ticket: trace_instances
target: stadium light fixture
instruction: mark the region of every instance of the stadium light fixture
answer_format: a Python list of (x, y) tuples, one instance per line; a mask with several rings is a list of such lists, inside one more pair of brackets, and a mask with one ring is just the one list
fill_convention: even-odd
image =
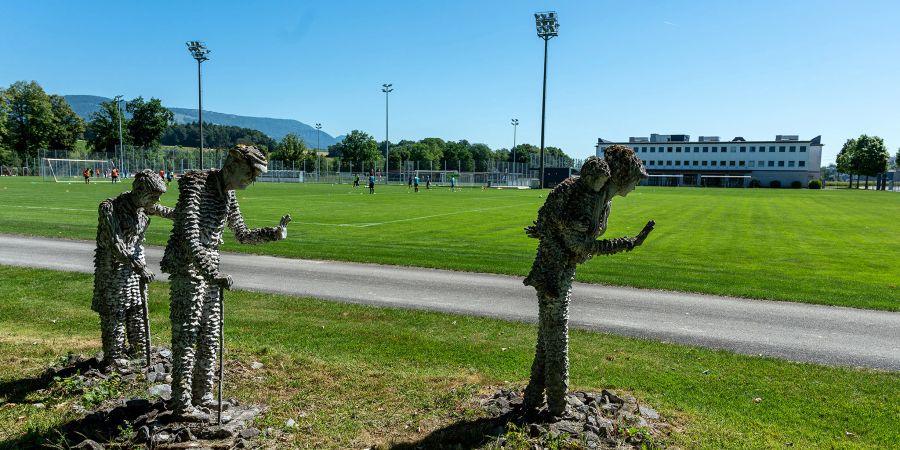
[[(208, 55), (210, 52), (202, 41), (189, 41), (186, 44), (193, 58), (197, 61), (198, 73), (198, 105), (199, 125), (200, 147), (199, 163), (201, 171), (203, 168), (203, 158), (204, 142), (203, 131), (202, 108), (202, 92), (201, 69), (201, 63), (205, 61), (209, 60)], [(217, 159), (220, 159), (219, 156), (217, 149)]]
[(389, 93), (393, 91), (392, 85), (391, 83), (383, 84), (382, 92), (386, 93), (385, 94), (386, 104), (386, 136), (385, 140), (386, 146), (385, 184), (388, 184), (389, 180), (389, 145), (390, 147), (389, 138), (389, 100), (388, 102)]
[(515, 155), (516, 147), (516, 137), (517, 127), (519, 123), (519, 119), (514, 118), (510, 121), (514, 128), (514, 138), (512, 150), (512, 155), (513, 169), (515, 172), (516, 164), (516, 159)]
[(553, 11), (534, 13), (537, 32), (538, 37), (542, 38), (545, 42), (544, 51), (544, 67), (543, 84), (542, 107), (541, 130), (540, 167), (539, 185), (542, 190), (544, 187), (544, 169), (545, 135), (546, 90), (547, 84), (547, 65), (548, 43), (551, 38), (558, 36), (558, 29), (559, 27), (557, 13)]

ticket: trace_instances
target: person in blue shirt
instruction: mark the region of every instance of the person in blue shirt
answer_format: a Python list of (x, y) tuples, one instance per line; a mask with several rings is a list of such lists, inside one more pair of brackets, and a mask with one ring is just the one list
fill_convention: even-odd
[(376, 178), (374, 174), (370, 174), (369, 179), (369, 188), (370, 194), (374, 194), (375, 192), (375, 182)]
[(452, 177), (452, 175), (450, 180), (451, 188), (451, 192), (455, 192), (455, 177)]
[(420, 180), (417, 174), (414, 179), (414, 191), (417, 192), (419, 191), (419, 184)]

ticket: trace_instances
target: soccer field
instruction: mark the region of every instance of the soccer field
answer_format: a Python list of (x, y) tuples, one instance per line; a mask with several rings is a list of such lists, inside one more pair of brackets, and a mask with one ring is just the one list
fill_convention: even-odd
[[(614, 199), (607, 237), (636, 234), (650, 218), (658, 224), (644, 245), (633, 252), (597, 258), (579, 267), (578, 281), (900, 311), (900, 251), (900, 196), (886, 192), (835, 190), (705, 189), (640, 187), (626, 198)], [(347, 185), (279, 184), (259, 183), (238, 194), (248, 226), (276, 225), (281, 215), (289, 212), (294, 218), (287, 241), (260, 246), (238, 246), (228, 235), (223, 249), (291, 257), (369, 262), (524, 275), (529, 270), (537, 243), (521, 230), (532, 222), (548, 191), (462, 189), (452, 194), (447, 187), (410, 193), (405, 186), (378, 186), (375, 196)], [(100, 201), (130, 187), (130, 183), (111, 184), (49, 183), (27, 178), (0, 177), (0, 232), (77, 239), (93, 239), (96, 231), (96, 208)], [(163, 219), (155, 218), (148, 232), (148, 243), (164, 246), (171, 226)], [(175, 182), (161, 202), (172, 207), (178, 197)]]

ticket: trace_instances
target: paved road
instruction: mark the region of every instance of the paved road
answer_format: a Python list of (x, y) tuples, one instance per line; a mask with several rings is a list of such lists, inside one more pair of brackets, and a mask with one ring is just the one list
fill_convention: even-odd
[[(598, 330), (629, 336), (730, 350), (745, 354), (774, 356), (792, 360), (900, 371), (900, 313), (894, 313), (792, 303), (765, 301), (575, 283), (571, 309), (572, 325), (579, 328)], [(222, 271), (233, 275), (236, 288), (383, 306), (440, 311), (524, 321), (536, 321), (537, 309), (533, 289), (522, 285), (520, 278), (504, 276), (402, 267), (294, 259), (228, 253), (222, 256)], [(0, 235), (0, 264), (25, 266), (67, 271), (92, 272), (93, 243)], [(162, 248), (150, 247), (147, 253), (156, 273), (160, 275), (158, 264), (162, 254)]]

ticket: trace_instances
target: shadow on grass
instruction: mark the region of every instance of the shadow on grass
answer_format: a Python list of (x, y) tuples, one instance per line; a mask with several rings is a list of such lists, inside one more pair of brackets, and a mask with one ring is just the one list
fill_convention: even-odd
[(87, 371), (100, 368), (100, 363), (96, 358), (80, 359), (71, 365), (60, 368), (50, 368), (39, 376), (35, 377), (7, 381), (0, 383), (0, 399), (8, 403), (25, 403), (28, 395), (32, 393), (43, 389), (47, 389), (54, 380), (55, 377), (66, 378), (74, 375), (86, 373)]
[[(42, 430), (29, 430), (23, 435), (17, 438), (0, 441), (0, 450), (11, 449), (44, 448), (55, 448), (66, 449), (87, 439), (97, 442), (115, 442), (129, 427), (137, 418), (152, 411), (158, 411), (164, 409), (163, 401), (153, 402), (143, 399), (127, 400), (123, 405), (107, 411), (97, 411), (80, 418)], [(90, 449), (95, 447), (85, 447)]]
[(417, 442), (394, 443), (386, 447), (392, 450), (446, 449), (466, 449), (479, 447), (504, 435), (509, 423), (521, 426), (528, 421), (518, 409), (499, 416), (461, 421), (448, 425), (433, 432)]

